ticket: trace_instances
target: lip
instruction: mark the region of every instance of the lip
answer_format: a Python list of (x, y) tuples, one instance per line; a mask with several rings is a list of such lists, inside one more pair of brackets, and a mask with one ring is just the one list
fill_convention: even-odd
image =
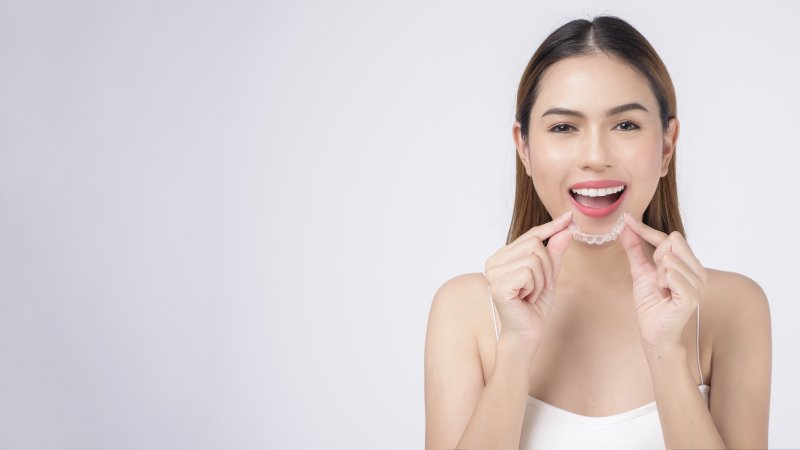
[[(592, 208), (578, 203), (571, 193), (571, 190), (568, 194), (573, 204), (580, 212), (587, 216), (595, 218), (602, 218), (611, 214), (619, 208), (628, 191), (627, 186), (620, 196), (615, 202), (608, 206), (603, 208)], [(610, 186), (618, 186), (621, 184), (611, 184)], [(575, 188), (588, 187), (590, 186), (581, 186)], [(604, 187), (610, 187), (608, 186), (601, 186)]]

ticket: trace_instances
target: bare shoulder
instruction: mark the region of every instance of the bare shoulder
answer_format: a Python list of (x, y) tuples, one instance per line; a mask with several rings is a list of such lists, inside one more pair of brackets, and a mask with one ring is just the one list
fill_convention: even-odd
[(716, 326), (712, 327), (719, 334), (741, 332), (735, 328), (740, 325), (762, 326), (769, 327), (770, 323), (769, 303), (766, 294), (759, 284), (751, 278), (739, 273), (707, 268), (708, 278), (706, 292), (702, 303), (706, 304), (711, 311), (710, 317)]
[(759, 311), (769, 313), (769, 305), (766, 294), (759, 284), (751, 278), (739, 273), (707, 268), (708, 281), (704, 298), (710, 302), (709, 306), (715, 309), (721, 308), (725, 316), (735, 315), (745, 315)]
[(470, 325), (472, 331), (477, 330), (473, 326), (479, 323), (484, 318), (480, 306), (482, 305), (488, 308), (488, 293), (486, 281), (482, 273), (477, 272), (458, 275), (444, 282), (435, 294), (431, 309), (438, 308), (447, 312), (449, 317), (460, 322), (464, 325)]
[(425, 398), (426, 420), (426, 449), (454, 448), (463, 432), (484, 388), (484, 378), (476, 335), (477, 327), (477, 305), (481, 296), (489, 298), (485, 280), (481, 272), (456, 276), (444, 282), (435, 294), (430, 308), (425, 345)]
[(709, 326), (712, 342), (711, 360), (712, 372), (710, 410), (721, 436), (729, 448), (767, 448), (767, 440), (771, 381), (772, 347), (770, 307), (766, 294), (757, 282), (742, 274), (706, 268), (707, 281), (705, 294), (701, 300), (703, 315), (702, 321)]

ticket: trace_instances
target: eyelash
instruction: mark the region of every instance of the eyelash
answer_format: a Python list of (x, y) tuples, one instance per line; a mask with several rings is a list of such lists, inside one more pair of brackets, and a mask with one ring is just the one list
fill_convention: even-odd
[[(636, 123), (629, 121), (623, 121), (618, 124), (618, 126), (624, 124), (629, 124), (634, 126), (634, 128), (630, 128), (622, 131), (633, 131), (640, 128)], [(556, 124), (556, 125), (552, 127), (549, 131), (560, 134), (563, 134), (567, 132), (565, 131), (556, 131), (555, 132), (556, 128), (564, 126), (572, 127), (572, 125), (566, 124)]]

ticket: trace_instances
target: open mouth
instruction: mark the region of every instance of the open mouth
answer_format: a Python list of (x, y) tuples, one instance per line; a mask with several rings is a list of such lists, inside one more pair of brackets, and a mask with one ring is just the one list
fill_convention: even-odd
[(619, 186), (621, 187), (594, 189), (570, 189), (570, 193), (577, 203), (586, 207), (596, 209), (601, 209), (609, 207), (619, 200), (625, 190), (625, 186)]

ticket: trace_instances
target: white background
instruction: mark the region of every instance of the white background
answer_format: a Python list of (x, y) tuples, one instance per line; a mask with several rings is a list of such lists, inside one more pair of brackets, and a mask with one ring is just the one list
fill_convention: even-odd
[(413, 449), (424, 445), (423, 347), (430, 303), (437, 288), (455, 275), (483, 270), (485, 259), (504, 245), (513, 203), (514, 151), (510, 134), (517, 83), (531, 55), (546, 35), (568, 20), (608, 13), (625, 18), (648, 38), (664, 60), (675, 82), (682, 126), (677, 155), (680, 200), (689, 243), (706, 267), (743, 273), (758, 282), (770, 298), (774, 345), (770, 432), (770, 448), (800, 447), (796, 416), (800, 401), (798, 357), (797, 212), (798, 135), (800, 10), (797, 2), (567, 2), (333, 2), (87, 1), (0, 1), (0, 447), (6, 449)]

